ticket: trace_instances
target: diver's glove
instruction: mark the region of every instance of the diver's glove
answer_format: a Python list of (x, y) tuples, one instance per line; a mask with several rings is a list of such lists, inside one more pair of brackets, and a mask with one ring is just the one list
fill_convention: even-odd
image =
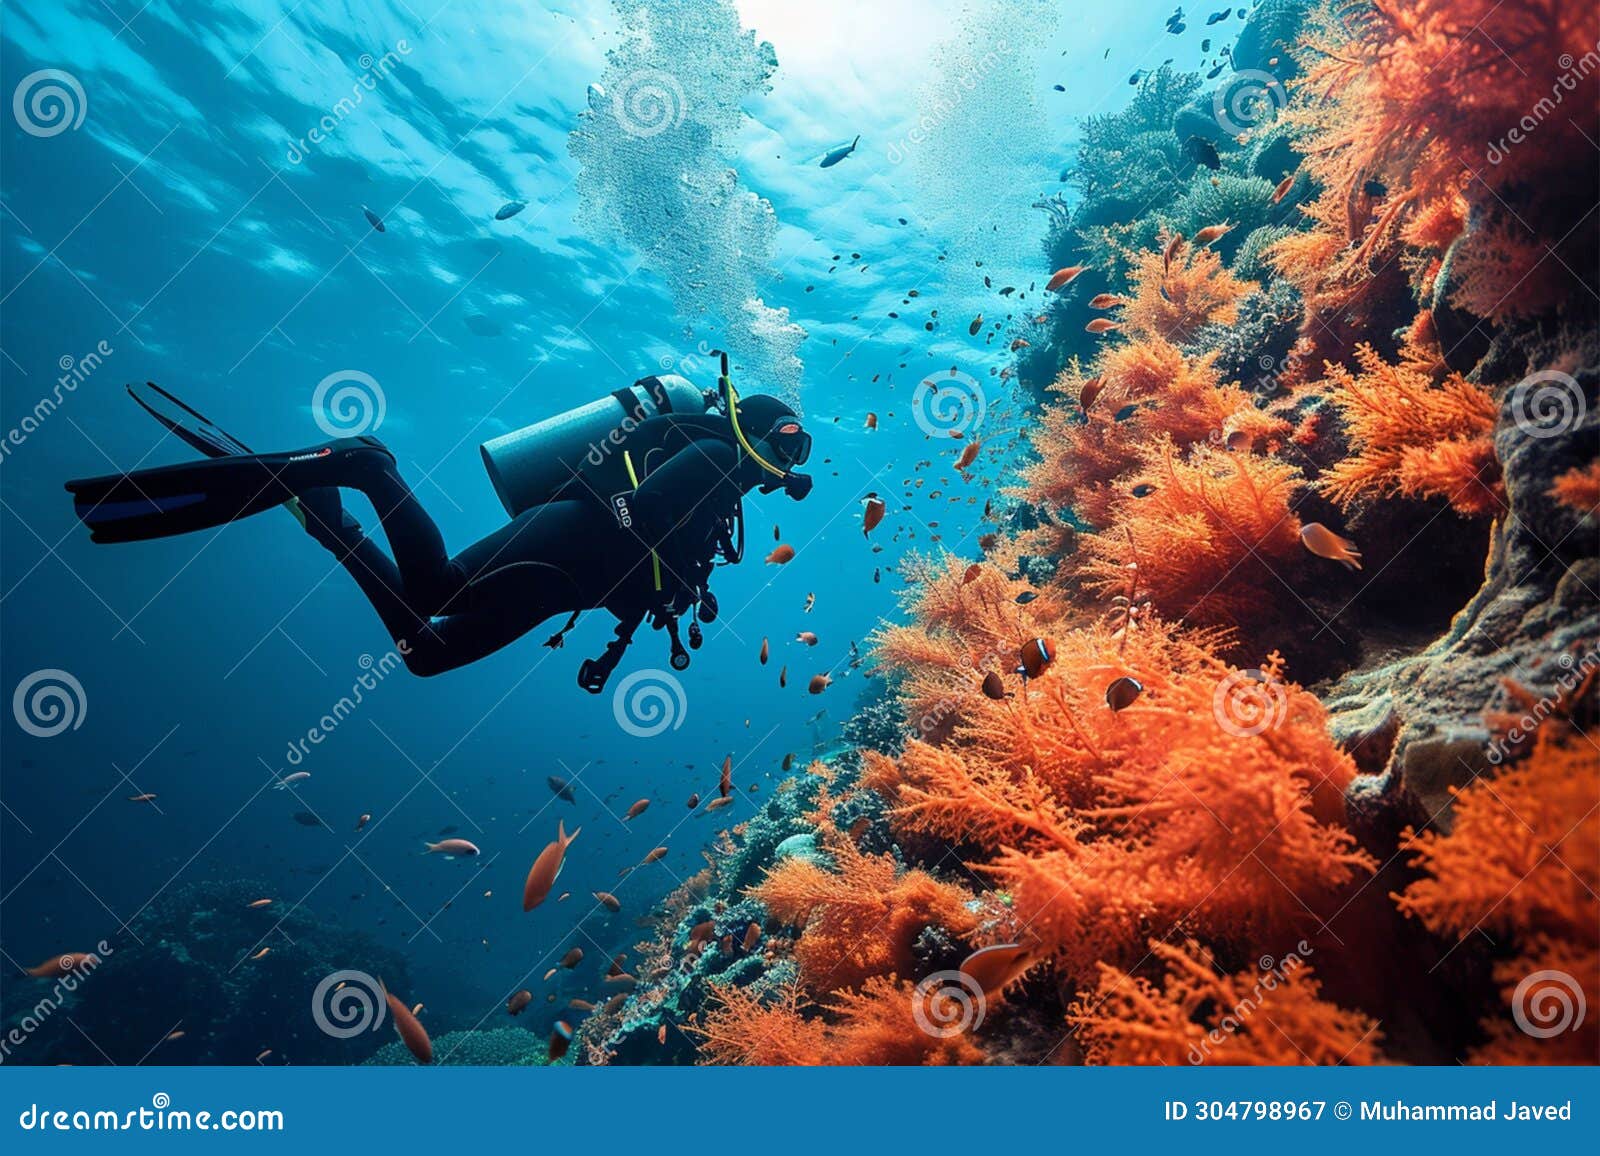
[(812, 490), (815, 480), (809, 475), (800, 474), (791, 472), (786, 474), (782, 481), (782, 487), (785, 493), (796, 501), (803, 500)]

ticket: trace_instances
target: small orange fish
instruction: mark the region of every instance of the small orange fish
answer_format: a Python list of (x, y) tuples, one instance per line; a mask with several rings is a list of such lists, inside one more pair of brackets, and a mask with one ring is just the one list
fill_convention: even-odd
[(1000, 991), (1023, 976), (1040, 958), (1034, 948), (1015, 943), (989, 946), (974, 952), (963, 961), (958, 970), (975, 981), (985, 995)]
[(591, 1012), (595, 1010), (596, 1005), (589, 1001), (576, 998), (569, 1001), (568, 1008), (585, 1012)]
[(37, 978), (61, 978), (82, 966), (96, 966), (102, 961), (92, 953), (68, 952), (51, 958), (32, 968), (27, 969), (27, 975)]
[(792, 560), (796, 553), (792, 546), (782, 543), (766, 556), (765, 561), (769, 564), (783, 565)]
[(555, 1025), (549, 1040), (548, 1057), (552, 1063), (558, 1061), (564, 1057), (569, 1049), (574, 1034), (571, 1026), (564, 1021), (558, 1021)]
[(1007, 696), (1001, 675), (996, 672), (989, 672), (983, 678), (981, 688), (985, 696), (993, 700), (1004, 700)]
[(1197, 231), (1194, 240), (1197, 245), (1207, 245), (1219, 239), (1232, 230), (1233, 226), (1227, 223), (1217, 225), (1207, 226)]
[(370, 813), (363, 813), (359, 818), (354, 830), (359, 831), (370, 822), (372, 817)]
[(412, 1014), (415, 1016), (420, 1016), (424, 1008), (424, 1004), (418, 1001), (411, 1009)]
[(609, 1014), (614, 1013), (621, 1008), (626, 1001), (627, 997), (627, 993), (618, 993), (607, 1000), (603, 1008), (603, 1014)]
[(261, 959), (267, 956), (271, 951), (271, 946), (262, 948), (254, 954), (249, 957), (252, 961)]
[(1118, 324), (1104, 318), (1094, 318), (1085, 327), (1085, 331), (1094, 335), (1101, 335), (1121, 328)]
[(954, 468), (959, 471), (965, 471), (976, 459), (981, 448), (981, 443), (974, 441), (968, 443), (957, 460)]
[(557, 903), (562, 902), (570, 898), (571, 893), (568, 891), (564, 891), (557, 897)]
[(966, 569), (963, 575), (962, 582), (963, 586), (967, 585), (974, 581), (982, 574), (983, 568), (981, 564), (977, 563), (972, 563)]
[(1291, 190), (1296, 182), (1299, 173), (1295, 172), (1284, 178), (1275, 189), (1271, 197), (1271, 204), (1279, 204)]
[(557, 967), (550, 967), (543, 975), (542, 980), (547, 983), (559, 970)]
[(584, 957), (584, 953), (581, 947), (573, 947), (563, 956), (560, 966), (569, 970), (577, 967)]
[(830, 675), (826, 673), (822, 673), (813, 676), (810, 681), (808, 687), (809, 693), (814, 695), (820, 694), (831, 685), (832, 679)]
[(1184, 243), (1184, 239), (1181, 233), (1174, 233), (1164, 250), (1163, 259), (1164, 268), (1169, 269), (1172, 262), (1180, 252)]
[(641, 798), (630, 806), (624, 816), (624, 820), (630, 820), (645, 812), (651, 804), (649, 798)]
[(787, 686), (787, 668), (786, 665), (780, 669), (779, 682), (780, 689)]
[(731, 755), (726, 756), (720, 774), (718, 787), (719, 793), (722, 797), (726, 797), (730, 794), (732, 786), (731, 782), (732, 760)]
[(800, 642), (808, 646), (816, 646), (818, 643), (818, 637), (814, 632), (806, 631), (802, 631), (797, 633), (795, 641)]
[(1087, 413), (1104, 386), (1103, 378), (1097, 376), (1086, 382), (1080, 392), (1079, 404)]
[(863, 515), (863, 533), (865, 537), (882, 522), (886, 513), (886, 504), (883, 500), (876, 498), (868, 498), (865, 503), (865, 507)]
[(725, 806), (729, 805), (735, 800), (729, 795), (728, 797), (720, 797), (709, 802), (706, 808), (707, 812), (718, 810)]
[(687, 809), (692, 811), (698, 807), (700, 802), (700, 797), (698, 793), (692, 793), (687, 802)]
[(667, 1026), (664, 1022), (659, 1025), (657, 1036), (658, 1044), (665, 1045), (667, 1032)]
[(532, 1001), (532, 994), (529, 990), (523, 989), (514, 993), (507, 1001), (507, 1011), (512, 1016), (518, 1016)]
[(658, 846), (650, 851), (641, 862), (640, 867), (657, 861), (664, 857), (668, 852), (668, 848), (664, 846)]
[(1105, 700), (1109, 708), (1114, 712), (1119, 712), (1131, 705), (1143, 693), (1144, 685), (1132, 677), (1124, 676), (1116, 679), (1108, 685), (1105, 695)]
[(1300, 531), (1301, 540), (1306, 549), (1317, 556), (1336, 561), (1353, 570), (1361, 570), (1361, 553), (1355, 549), (1355, 543), (1338, 535), (1319, 523), (1306, 523)]
[(759, 653), (759, 662), (763, 665), (767, 664), (769, 657), (769, 640), (764, 636)]
[(876, 413), (869, 412), (866, 416), (865, 428), (868, 430), (874, 430), (878, 428), (878, 419)]
[(593, 893), (595, 899), (610, 911), (614, 913), (620, 910), (620, 901), (611, 893), (603, 891), (597, 891)]
[(269, 1056), (273, 1054), (273, 1049), (268, 1048), (262, 1051), (254, 1058), (254, 1062), (259, 1063)]
[(184, 1038), (186, 1032), (180, 1029), (170, 1032), (165, 1038), (166, 1041), (175, 1041)]
[(269, 898), (262, 898), (250, 902), (247, 907), (253, 909), (263, 908), (272, 904), (273, 900)]
[(556, 840), (548, 844), (536, 858), (525, 881), (523, 900), (523, 911), (530, 911), (547, 898), (563, 866), (566, 849), (576, 839), (582, 828), (576, 829), (569, 837), (564, 830), (564, 821), (558, 821), (558, 832)]
[(410, 1009), (383, 986), (380, 979), (380, 986), (383, 990), (398, 1036), (415, 1058), (422, 1064), (430, 1064), (432, 1060), (432, 1044), (427, 1032)]
[(743, 949), (747, 953), (752, 951), (759, 941), (761, 934), (761, 926), (755, 922), (751, 922), (747, 927), (742, 943)]
[(1011, 343), (1009, 349), (1013, 352), (1030, 347), (1030, 342), (1022, 338), (1016, 338)]
[(1072, 266), (1059, 269), (1051, 277), (1046, 285), (1046, 291), (1056, 292), (1068, 285), (1088, 268), (1085, 266)]
[(637, 987), (637, 977), (627, 972), (619, 972), (612, 975), (607, 975), (602, 982), (608, 986), (624, 989), (626, 991), (630, 991)]
[(142, 793), (128, 796), (128, 801), (138, 803), (151, 803), (158, 797), (156, 793)]
[(1103, 310), (1119, 307), (1125, 303), (1125, 299), (1115, 294), (1107, 293), (1100, 293), (1090, 300), (1089, 305), (1092, 309)]

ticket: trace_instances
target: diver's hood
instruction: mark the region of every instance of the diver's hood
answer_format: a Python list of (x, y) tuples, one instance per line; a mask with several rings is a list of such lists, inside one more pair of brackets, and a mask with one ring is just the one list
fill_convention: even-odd
[(776, 397), (757, 394), (742, 398), (733, 392), (727, 406), (737, 440), (744, 451), (763, 470), (762, 491), (769, 492), (785, 484), (786, 479), (797, 476), (794, 467), (803, 463), (809, 455), (810, 440), (793, 409)]

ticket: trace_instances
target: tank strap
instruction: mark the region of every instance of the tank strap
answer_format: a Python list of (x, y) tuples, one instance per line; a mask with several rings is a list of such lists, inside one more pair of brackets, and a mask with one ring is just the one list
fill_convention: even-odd
[[(659, 555), (653, 548), (650, 552), (653, 574), (654, 590), (659, 593), (663, 588)], [(639, 480), (631, 458), (631, 453), (625, 450), (623, 454), (623, 461), (631, 483), (636, 491), (639, 485)]]

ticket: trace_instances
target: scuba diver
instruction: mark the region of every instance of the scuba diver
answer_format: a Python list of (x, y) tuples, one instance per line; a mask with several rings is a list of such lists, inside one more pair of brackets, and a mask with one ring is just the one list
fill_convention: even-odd
[[(259, 455), (154, 383), (128, 391), (145, 410), (209, 460), (67, 482), (78, 513), (96, 542), (139, 541), (215, 527), (285, 504), (312, 538), (332, 553), (374, 607), (411, 672), (427, 677), (468, 664), (505, 646), (558, 613), (571, 617), (545, 645), (559, 648), (583, 611), (606, 608), (619, 620), (605, 654), (581, 664), (579, 685), (598, 695), (645, 617), (670, 635), (673, 669), (689, 666), (677, 621), (692, 610), (688, 644), (697, 649), (718, 608), (707, 583), (715, 563), (737, 563), (743, 555), (743, 496), (753, 489), (805, 498), (813, 478), (795, 471), (808, 460), (812, 440), (793, 410), (774, 396), (738, 396), (723, 353), (717, 390), (703, 392), (678, 375), (651, 376), (577, 409), (484, 443), (480, 452), (510, 522), (452, 557), (434, 523), (399, 474), (393, 454), (375, 437), (349, 437), (294, 452)], [(340, 489), (357, 491), (371, 501), (389, 545), (387, 555), (343, 506)]]

